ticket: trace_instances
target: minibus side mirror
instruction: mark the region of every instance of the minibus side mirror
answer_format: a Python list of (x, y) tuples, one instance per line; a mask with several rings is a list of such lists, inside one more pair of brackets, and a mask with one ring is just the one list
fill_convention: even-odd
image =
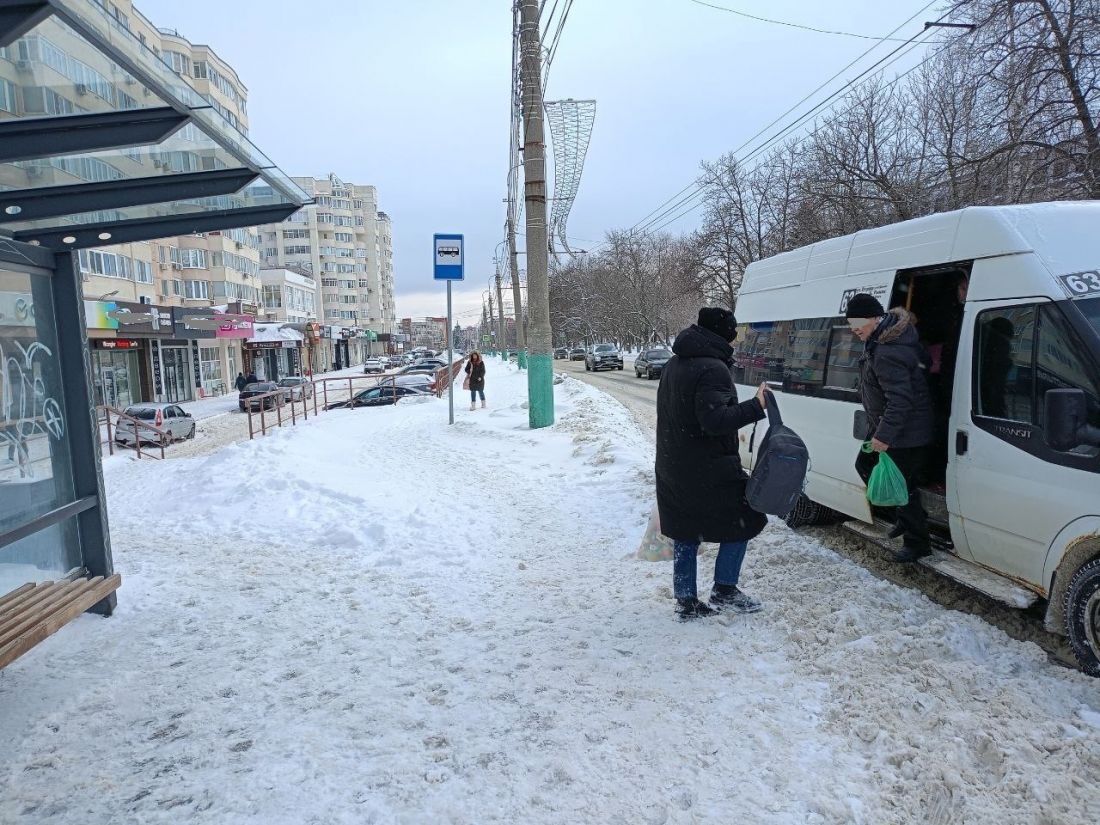
[(869, 438), (870, 432), (870, 423), (868, 415), (864, 409), (857, 409), (854, 414), (852, 434), (854, 438), (860, 441), (865, 441)]
[(1066, 452), (1083, 445), (1100, 446), (1100, 428), (1090, 427), (1087, 422), (1087, 402), (1085, 392), (1079, 389), (1053, 389), (1046, 392), (1044, 398), (1044, 436), (1047, 446), (1056, 451)]

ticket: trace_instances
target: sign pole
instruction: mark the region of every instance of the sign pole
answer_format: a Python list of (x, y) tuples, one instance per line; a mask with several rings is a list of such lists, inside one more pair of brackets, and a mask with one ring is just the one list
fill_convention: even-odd
[(454, 383), (453, 364), (454, 358), (453, 343), (452, 298), (452, 281), (448, 280), (446, 284), (447, 294), (447, 329), (448, 351), (448, 370), (450, 371), (449, 384), (449, 424), (454, 425)]
[(451, 372), (448, 386), (449, 408), (449, 424), (454, 425), (454, 383), (453, 364), (454, 360), (452, 282), (464, 280), (464, 236), (460, 234), (442, 234), (438, 233), (433, 236), (434, 257), (433, 264), (433, 277), (435, 281), (447, 281), (447, 346), (449, 358), (448, 367)]

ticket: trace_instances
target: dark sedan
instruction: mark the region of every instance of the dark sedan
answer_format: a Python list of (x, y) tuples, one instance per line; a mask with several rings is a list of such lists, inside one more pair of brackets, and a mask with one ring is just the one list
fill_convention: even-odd
[(662, 348), (643, 351), (636, 359), (634, 369), (637, 377), (644, 377), (650, 380), (659, 378), (664, 367), (672, 356), (671, 350)]
[(553, 356), (555, 360), (566, 360), (569, 356), (569, 352), (568, 348), (563, 347), (559, 347), (554, 350)]
[[(275, 382), (259, 382), (246, 385), (239, 395), (239, 410), (244, 413), (248, 408), (256, 412), (262, 409), (271, 409), (285, 404), (290, 390), (281, 388)], [(265, 397), (256, 397), (278, 391), (278, 394)]]
[(574, 347), (569, 354), (569, 361), (584, 361), (587, 353), (584, 347)]
[(414, 386), (396, 385), (398, 386), (388, 385), (369, 388), (356, 393), (350, 400), (329, 404), (325, 410), (350, 409), (361, 407), (373, 407), (395, 405), (401, 398), (430, 396), (431, 392), (425, 388)]

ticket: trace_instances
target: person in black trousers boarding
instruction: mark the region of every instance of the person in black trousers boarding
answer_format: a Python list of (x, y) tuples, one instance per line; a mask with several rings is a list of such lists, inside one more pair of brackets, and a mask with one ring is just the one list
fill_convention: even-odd
[(905, 478), (909, 495), (909, 503), (896, 509), (896, 525), (890, 537), (903, 536), (904, 548), (894, 556), (897, 562), (912, 562), (930, 553), (930, 540), (926, 514), (918, 487), (935, 433), (932, 403), (925, 371), (925, 362), (913, 315), (901, 307), (887, 312), (875, 297), (861, 292), (850, 299), (845, 314), (854, 335), (866, 344), (859, 362), (861, 400), (869, 419), (870, 453), (859, 452), (855, 468), (866, 484), (882, 453), (889, 455)]

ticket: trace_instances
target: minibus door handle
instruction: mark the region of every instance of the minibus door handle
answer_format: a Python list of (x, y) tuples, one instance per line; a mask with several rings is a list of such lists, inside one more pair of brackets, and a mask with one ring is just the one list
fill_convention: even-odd
[(961, 456), (966, 454), (968, 450), (969, 442), (968, 432), (960, 429), (956, 434), (956, 454)]

